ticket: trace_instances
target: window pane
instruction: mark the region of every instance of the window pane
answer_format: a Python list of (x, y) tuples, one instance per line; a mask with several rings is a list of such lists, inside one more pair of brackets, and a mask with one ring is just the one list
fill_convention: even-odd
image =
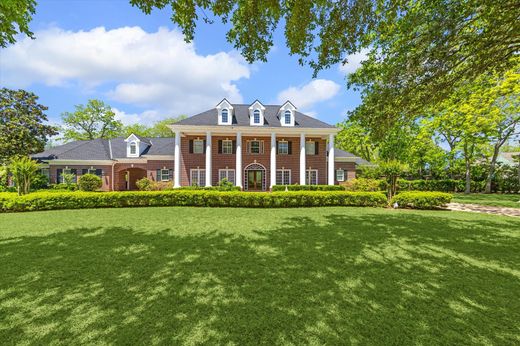
[(260, 112), (259, 110), (255, 110), (254, 113), (254, 123), (259, 124), (260, 122)]
[(227, 123), (228, 121), (228, 111), (227, 109), (223, 109), (222, 112), (222, 122)]
[(205, 186), (205, 169), (201, 169), (200, 171), (199, 169), (199, 186)]
[(310, 142), (306, 142), (305, 146), (306, 154), (307, 155), (314, 155), (315, 153), (315, 142), (313, 141), (308, 141)]
[(202, 140), (194, 140), (193, 143), (193, 152), (197, 154), (200, 154), (204, 152), (204, 141)]
[(232, 154), (233, 152), (233, 148), (232, 141), (230, 140), (223, 140), (222, 143), (222, 153), (225, 154)]
[(291, 122), (291, 112), (289, 111), (285, 111), (285, 124), (290, 124)]
[(161, 180), (164, 181), (168, 181), (169, 179), (169, 171), (168, 169), (165, 169), (161, 170)]
[(280, 141), (278, 144), (278, 154), (288, 154), (288, 142), (284, 141)]
[(260, 142), (258, 141), (251, 141), (250, 143), (251, 153), (255, 154), (259, 154), (260, 152)]
[(344, 170), (340, 169), (339, 168), (336, 172), (336, 180), (339, 181), (344, 181)]
[(227, 173), (228, 173), (227, 177), (228, 181), (230, 181), (234, 186), (235, 184), (235, 171), (233, 170), (228, 170)]

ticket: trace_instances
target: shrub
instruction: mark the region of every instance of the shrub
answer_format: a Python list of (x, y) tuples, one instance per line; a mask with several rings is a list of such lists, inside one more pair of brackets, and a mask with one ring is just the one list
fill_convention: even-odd
[(40, 173), (37, 173), (33, 178), (31, 184), (31, 190), (36, 190), (45, 189), (49, 187), (49, 180), (48, 176), (45, 175)]
[(233, 183), (228, 180), (229, 179), (223, 178), (224, 179), (220, 180), (218, 186), (220, 191), (232, 191), (234, 187)]
[(356, 178), (343, 183), (343, 185), (347, 191), (383, 191), (387, 189), (387, 185), (386, 181), (377, 179), (360, 178)]
[(169, 181), (162, 182), (164, 181), (157, 182), (153, 181), (146, 177), (136, 181), (136, 185), (139, 190), (142, 191), (157, 191), (168, 190), (173, 188), (172, 183)]
[(448, 193), (440, 192), (407, 191), (409, 192), (403, 192), (398, 194), (393, 197), (390, 203), (393, 205), (397, 203), (399, 207), (407, 208), (422, 209), (435, 209), (440, 208), (444, 206), (451, 201), (452, 195)]
[(77, 184), (72, 184), (68, 185), (64, 183), (59, 183), (61, 184), (50, 184), (49, 187), (51, 190), (66, 191), (76, 191), (78, 188)]
[(208, 191), (241, 191), (241, 188), (238, 186), (232, 186), (234, 185), (221, 187), (222, 186), (208, 186), (210, 187), (193, 185), (194, 186), (186, 186), (177, 188), (174, 190), (182, 190), (195, 191), (199, 190)]
[(84, 174), (79, 178), (78, 185), (80, 190), (85, 191), (96, 191), (102, 188), (102, 180), (99, 176), (92, 174)]
[(37, 173), (38, 169), (38, 165), (36, 161), (33, 160), (28, 157), (23, 156), (13, 158), (8, 168), (8, 169), (12, 174), (14, 181), (16, 185), (18, 194), (21, 195), (29, 193), (32, 181)]
[(275, 185), (271, 188), (273, 192), (278, 191), (331, 191), (344, 191), (345, 189), (343, 186), (339, 185), (298, 185), (294, 184), (296, 185)]
[(145, 177), (136, 181), (136, 185), (139, 190), (142, 191), (151, 191), (152, 189), (152, 187), (153, 181), (148, 178)]
[(171, 191), (138, 191), (98, 193), (90, 192), (38, 192), (22, 196), (18, 196), (11, 194), (0, 194), (0, 212), (22, 211), (114, 207), (167, 206), (233, 207), (261, 207), (265, 208), (292, 207), (343, 206), (360, 206), (383, 207), (387, 204), (385, 195), (379, 192), (361, 192), (333, 191), (327, 192), (321, 191), (311, 192), (307, 191), (263, 193), (229, 191), (225, 192), (213, 191), (196, 191), (175, 190)]

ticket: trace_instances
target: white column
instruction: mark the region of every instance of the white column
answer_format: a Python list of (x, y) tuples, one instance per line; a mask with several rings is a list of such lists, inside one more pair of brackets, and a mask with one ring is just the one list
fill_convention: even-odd
[(300, 136), (300, 185), (305, 185), (306, 183), (306, 161), (305, 140), (305, 135), (303, 132)]
[(241, 187), (241, 189), (243, 185), (242, 178), (242, 139), (241, 132), (237, 132), (236, 135), (236, 152), (235, 157), (236, 157), (235, 178), (235, 185)]
[(175, 135), (175, 140), (174, 161), (174, 188), (177, 188), (181, 186), (180, 183), (181, 158), (181, 132), (176, 130)]
[(271, 133), (271, 143), (270, 164), (270, 188), (272, 189), (273, 185), (277, 184), (276, 183), (276, 150), (277, 152), (276, 143), (276, 135), (273, 131), (273, 133)]
[(211, 153), (212, 143), (211, 144), (212, 139), (210, 130), (206, 134), (206, 144), (205, 169), (206, 173), (205, 180), (206, 180), (205, 184), (207, 187), (212, 186), (212, 151)]
[(334, 141), (335, 137), (334, 134), (330, 134), (329, 137), (328, 159), (328, 185), (334, 185), (335, 183), (335, 164)]

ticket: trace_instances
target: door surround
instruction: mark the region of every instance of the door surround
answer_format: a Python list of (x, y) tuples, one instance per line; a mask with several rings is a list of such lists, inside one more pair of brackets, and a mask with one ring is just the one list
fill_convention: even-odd
[(244, 179), (244, 190), (248, 191), (249, 189), (249, 171), (261, 171), (262, 173), (262, 186), (261, 191), (266, 191), (266, 174), (267, 170), (266, 169), (262, 164), (256, 163), (251, 163), (245, 167), (243, 179)]

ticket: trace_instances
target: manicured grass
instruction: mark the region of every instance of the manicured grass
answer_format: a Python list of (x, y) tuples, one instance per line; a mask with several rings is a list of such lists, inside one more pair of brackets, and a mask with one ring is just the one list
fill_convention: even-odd
[(2, 344), (243, 344), (359, 344), (368, 345), (439, 344), (520, 344), (520, 219), (477, 214), (440, 211), (433, 212), (364, 208), (251, 209), (165, 208), (134, 208), (126, 209), (71, 210), (0, 215), (0, 339)]
[(475, 204), (492, 206), (507, 207), (520, 208), (520, 194), (469, 194), (467, 195), (458, 193), (460, 194), (454, 194), (454, 199), (453, 197), (452, 202), (461, 203), (468, 203)]

